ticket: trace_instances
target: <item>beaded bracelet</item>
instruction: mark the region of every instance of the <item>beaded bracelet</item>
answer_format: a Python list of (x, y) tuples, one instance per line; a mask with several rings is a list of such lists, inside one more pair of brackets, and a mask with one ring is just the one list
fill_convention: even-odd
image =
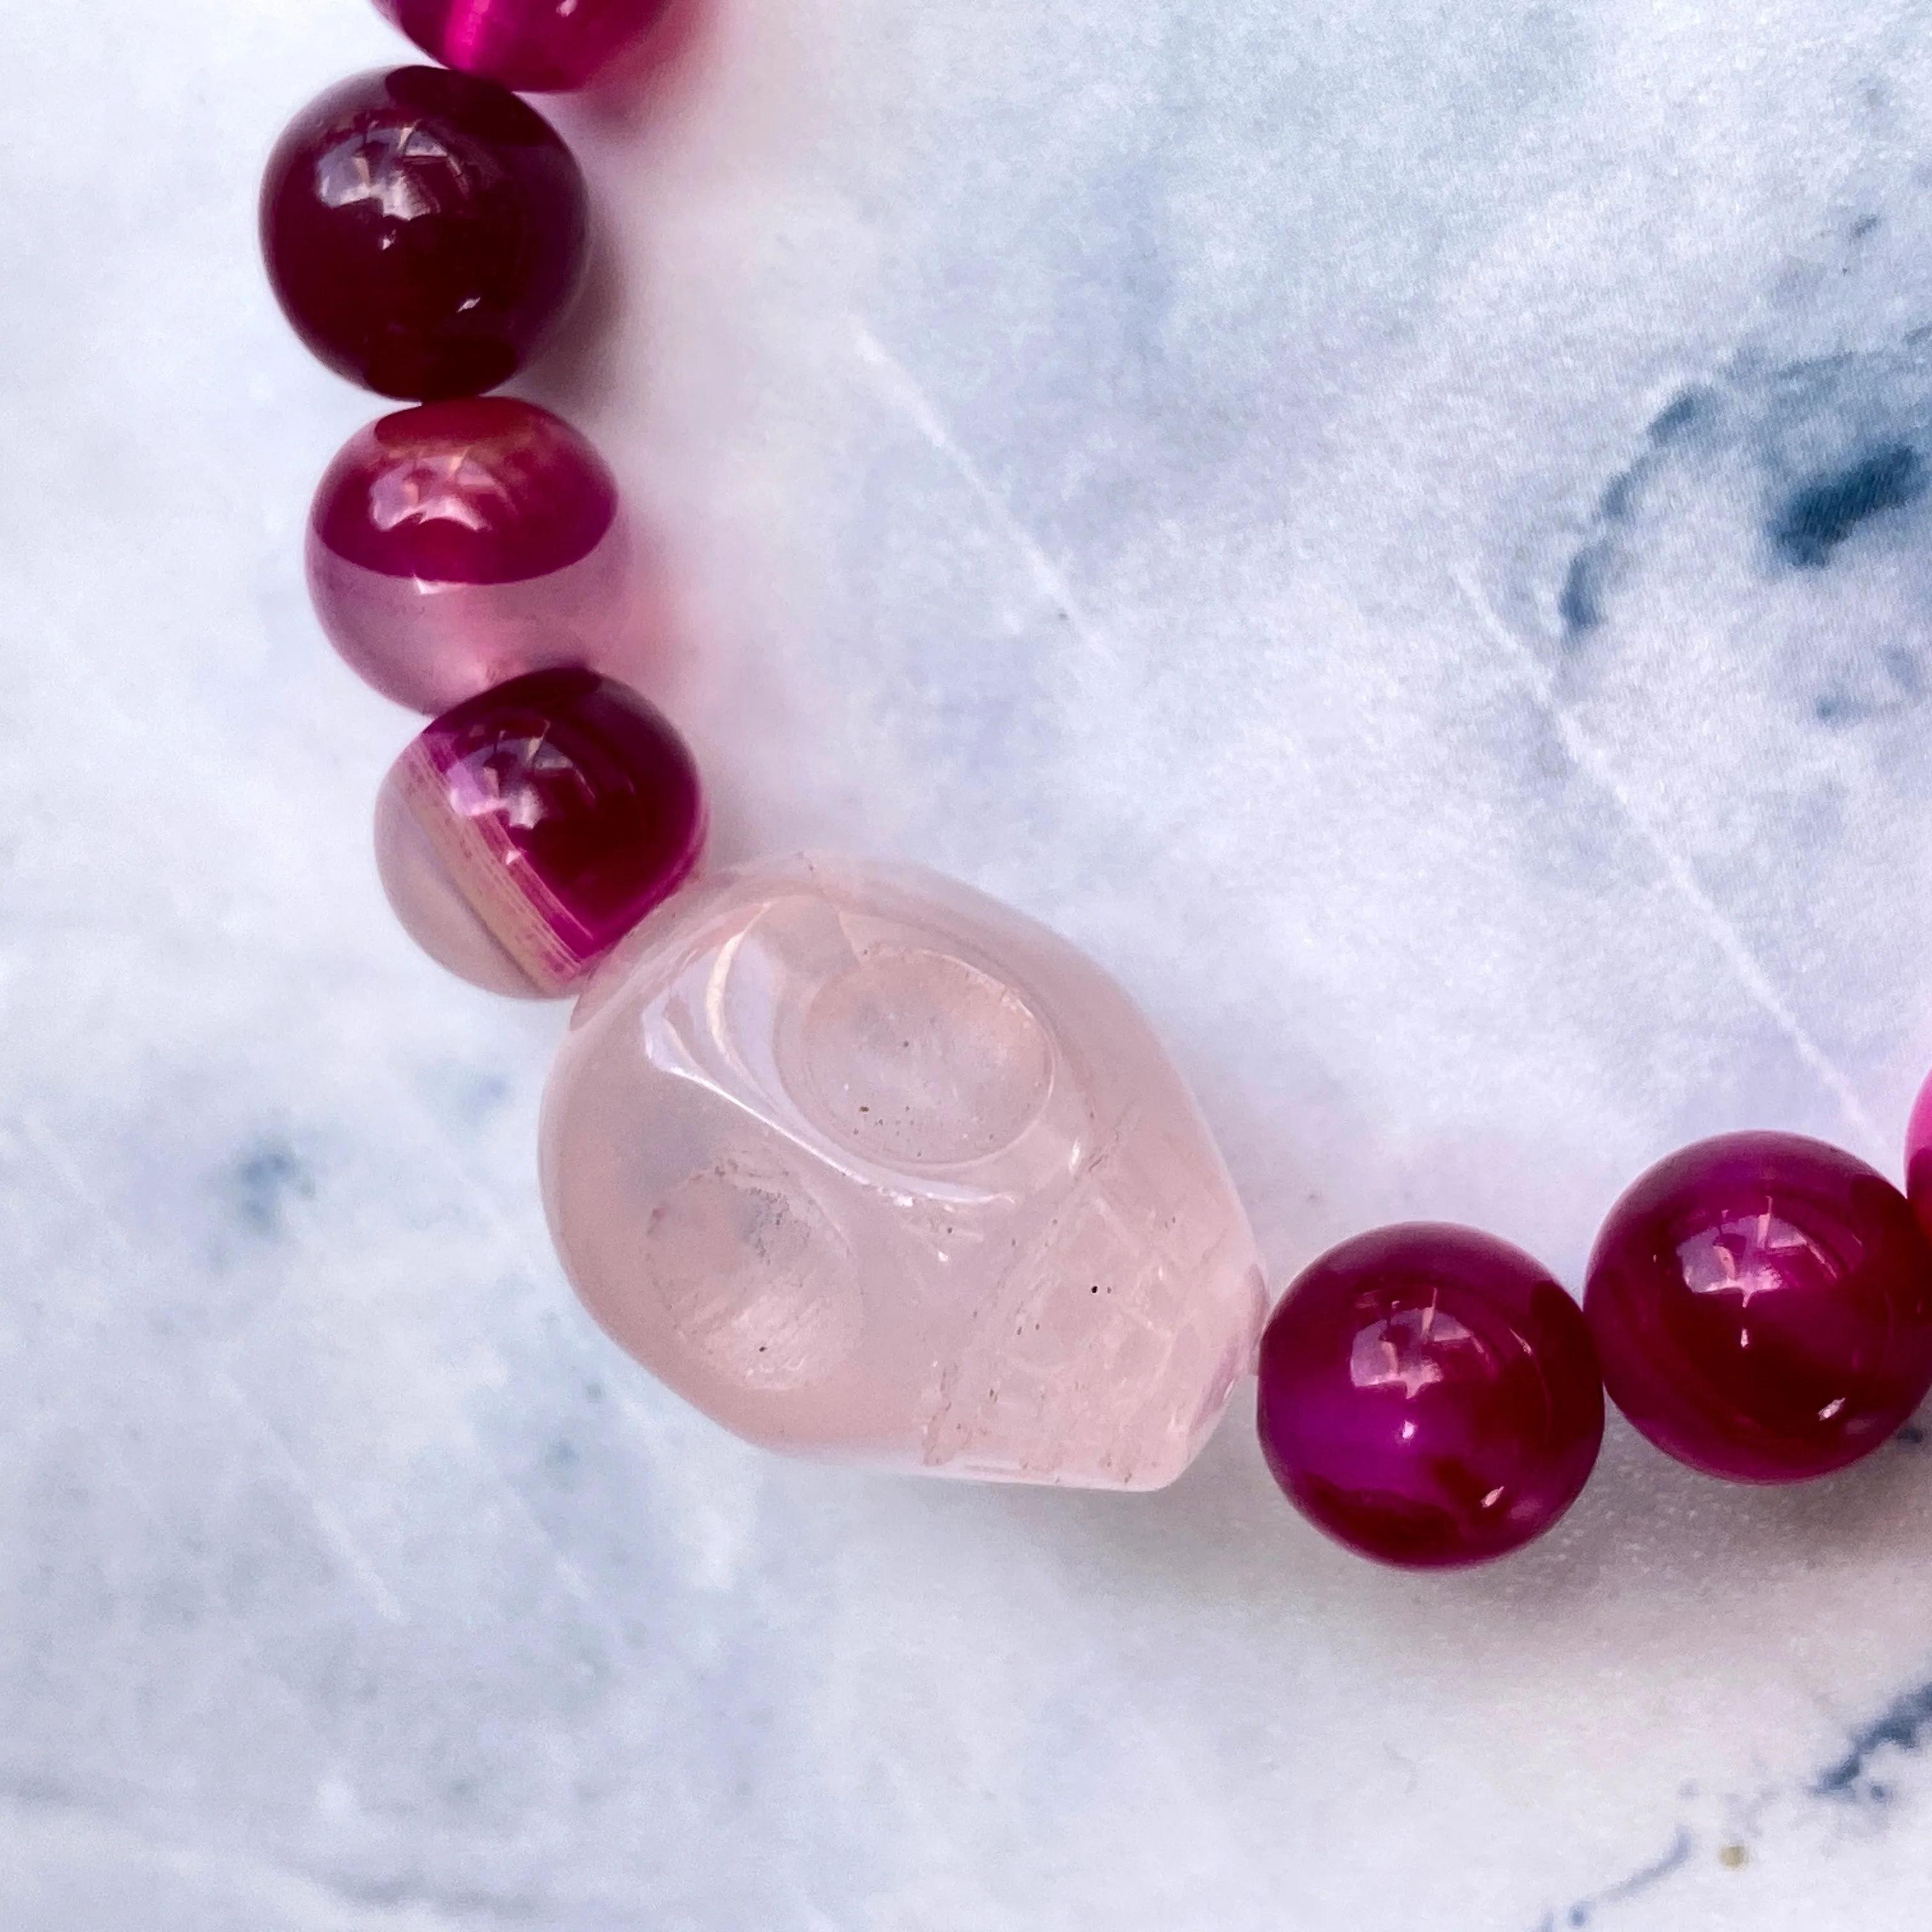
[(1601, 1444), (1605, 1394), (1659, 1449), (1717, 1477), (1786, 1483), (1838, 1469), (1879, 1446), (1932, 1387), (1932, 1082), (1907, 1130), (1908, 1196), (1846, 1152), (1786, 1133), (1737, 1133), (1696, 1144), (1655, 1166), (1617, 1202), (1592, 1249), (1581, 1307), (1533, 1258), (1474, 1230), (1414, 1223), (1350, 1240), (1306, 1269), (1270, 1316), (1247, 1218), (1198, 1109), (1143, 1016), (1094, 962), (1017, 913), (916, 866), (814, 854), (700, 872), (706, 812), (694, 760), (654, 705), (605, 674), (626, 592), (626, 526), (611, 472), (577, 431), (529, 402), (487, 395), (526, 364), (568, 309), (585, 267), (587, 192), (567, 146), (518, 94), (583, 86), (658, 21), (668, 0), (376, 0), (442, 68), (410, 67), (345, 80), (303, 110), (274, 148), (261, 194), (262, 238), (274, 292), (302, 340), (333, 370), (411, 406), (360, 431), (326, 472), (308, 525), (308, 576), (320, 624), (349, 664), (387, 696), (434, 718), (391, 768), (375, 809), (378, 867), (400, 922), (440, 964), (500, 993), (578, 999), (542, 1110), (539, 1171), (548, 1220), (569, 1279), (612, 1339), (682, 1396), (742, 1438), (782, 1450), (944, 1475), (1139, 1490), (1169, 1484), (1192, 1461), (1252, 1368), (1263, 1453), (1284, 1492), (1318, 1527), (1368, 1556), (1418, 1568), (1486, 1561), (1547, 1530), (1581, 1492)]

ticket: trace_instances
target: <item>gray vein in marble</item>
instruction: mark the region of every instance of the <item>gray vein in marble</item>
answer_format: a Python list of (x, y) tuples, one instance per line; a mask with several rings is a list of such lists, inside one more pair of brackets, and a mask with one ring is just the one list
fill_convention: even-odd
[(1657, 1859), (1595, 1893), (1558, 1912), (1546, 1915), (1538, 1926), (1538, 1932), (1558, 1932), (1558, 1928), (1581, 1928), (1593, 1924), (1605, 1907), (1614, 1907), (1642, 1897), (1688, 1865), (1695, 1849), (1695, 1840), (1688, 1829), (1680, 1827), (1669, 1846)]

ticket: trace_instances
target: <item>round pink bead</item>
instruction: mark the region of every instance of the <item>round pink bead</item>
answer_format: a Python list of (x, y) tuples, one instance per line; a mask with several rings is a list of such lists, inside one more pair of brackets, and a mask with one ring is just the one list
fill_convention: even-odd
[(668, 11), (669, 0), (376, 0), (377, 8), (419, 46), (446, 65), (502, 83), (520, 92), (565, 91), (580, 87)]
[(310, 350), (336, 372), (386, 395), (420, 400), (479, 394), (507, 381), (562, 318), (580, 283), (587, 256), (588, 196), (577, 161), (544, 119), (500, 86), (419, 65), (356, 76), (325, 92), (292, 120), (275, 146), (264, 176), (260, 210), (262, 244), (272, 288), (290, 322)]
[(1803, 1480), (1838, 1468), (1871, 1451), (1906, 1420), (1932, 1387), (1932, 1250), (1906, 1198), (1877, 1172), (1842, 1150), (1798, 1136), (1753, 1132), (1718, 1137), (1679, 1151), (1650, 1170), (1616, 1204), (1590, 1258), (1585, 1306), (1611, 1397), (1642, 1434), (1672, 1456), (1717, 1476), (1762, 1484)]
[(1285, 1492), (1319, 1527), (1360, 1553), (1401, 1567), (1444, 1568), (1478, 1563), (1508, 1553), (1548, 1529), (1580, 1494), (1598, 1456), (1605, 1419), (1602, 1388), (1588, 1331), (1576, 1304), (1530, 1256), (1482, 1233), (1455, 1226), (1412, 1223), (1380, 1230), (1346, 1242), (1314, 1263), (1290, 1288), (1264, 1329), (1259, 1360), (1258, 1432), (1267, 1462)]
[(610, 948), (691, 874), (701, 851), (706, 819), (697, 768), (682, 739), (656, 709), (628, 688), (586, 669), (535, 672), (465, 702), (434, 721), (396, 761), (381, 790), (376, 812), (376, 858), (386, 892), (404, 927), (440, 964), (486, 989), (531, 998), (570, 992)]
[(533, 669), (595, 662), (608, 646), (622, 616), (628, 557), (615, 479), (590, 443), (556, 416), (526, 401), (487, 397), (436, 403), (389, 416), (356, 433), (328, 467), (315, 498), (308, 534), (308, 578), (318, 618), (342, 656), (371, 686), (399, 703), (433, 714)]

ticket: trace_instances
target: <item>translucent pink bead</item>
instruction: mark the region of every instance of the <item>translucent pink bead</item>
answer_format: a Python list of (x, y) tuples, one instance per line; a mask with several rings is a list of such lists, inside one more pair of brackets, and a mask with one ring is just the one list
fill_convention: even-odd
[(467, 701), (436, 720), (395, 763), (380, 794), (376, 816), (376, 856), (383, 884), (400, 921), (425, 951), (457, 974), (491, 991), (532, 997), (556, 996), (580, 982), (595, 962), (691, 874), (702, 848), (705, 817), (697, 769), (682, 740), (659, 712), (628, 688), (586, 670), (538, 671)]
[(492, 80), (520, 92), (563, 91), (581, 87), (667, 12), (670, 0), (376, 0), (379, 9), (420, 46), (448, 66)]
[(647, 1368), (730, 1430), (773, 1449), (950, 1475), (1139, 1490), (1172, 1482), (1202, 1447), (1250, 1360), (1262, 1310), (1260, 1271), (1246, 1217), (1195, 1105), (1144, 1018), (1095, 963), (1040, 926), (963, 886), (916, 868), (819, 856), (765, 862), (700, 882), (650, 918), (609, 958), (585, 991), (545, 1096), (540, 1163), (550, 1221), (570, 1276), (599, 1322)]
[(1585, 1303), (1610, 1396), (1639, 1430), (1666, 1453), (1713, 1474), (1749, 1482), (1785, 1482), (1820, 1475), (1868, 1454), (1906, 1420), (1932, 1388), (1932, 1251), (1906, 1198), (1877, 1172), (1842, 1150), (1794, 1135), (1760, 1132), (1725, 1136), (1685, 1148), (1649, 1170), (1616, 1204), (1599, 1235), (1590, 1261)]
[(389, 416), (356, 433), (328, 469), (314, 501), (308, 533), (308, 578), (317, 616), (342, 656), (370, 684), (398, 702), (432, 714), (535, 668), (596, 662), (608, 648), (622, 618), (628, 559), (615, 480), (594, 448), (561, 419), (532, 404), (501, 397), (442, 401)]
[(1286, 1495), (1318, 1526), (1360, 1554), (1417, 1568), (1466, 1565), (1504, 1555), (1546, 1531), (1580, 1493), (1598, 1456), (1605, 1420), (1603, 1390), (1588, 1327), (1576, 1303), (1532, 1257), (1490, 1236), (1459, 1227), (1415, 1223), (1384, 1229), (1348, 1241), (1316, 1262), (1295, 1282), (1268, 1322), (1260, 1348), (1258, 1428), (1268, 1462)]
[(588, 196), (578, 163), (548, 122), (502, 86), (420, 65), (352, 76), (326, 92), (290, 122), (270, 156), (260, 194), (260, 231), (271, 284), (290, 322), (310, 350), (336, 372), (386, 395), (418, 400), (476, 394), (505, 382), (557, 326), (580, 286), (586, 258)]

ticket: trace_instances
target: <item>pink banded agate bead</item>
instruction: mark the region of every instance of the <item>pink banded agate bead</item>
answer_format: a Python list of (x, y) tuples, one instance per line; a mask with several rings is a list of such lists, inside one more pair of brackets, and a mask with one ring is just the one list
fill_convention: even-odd
[(560, 418), (529, 402), (495, 397), (442, 401), (392, 414), (357, 432), (323, 476), (307, 532), (308, 575), (316, 616), (344, 659), (377, 691), (404, 705), (433, 715), (526, 672), (564, 664), (594, 664), (608, 647), (621, 620), (628, 557), (615, 478), (592, 446)]
[(1491, 1237), (1460, 1227), (1413, 1223), (1384, 1229), (1348, 1240), (1314, 1263), (1293, 1285), (1269, 1321), (1260, 1348), (1258, 1429), (1267, 1462), (1283, 1491), (1317, 1526), (1357, 1552), (1392, 1564), (1418, 1568), (1462, 1566), (1504, 1556), (1547, 1530), (1579, 1496), (1598, 1457), (1605, 1419), (1602, 1387), (1588, 1328), (1577, 1304), (1531, 1256)]
[(593, 1315), (624, 1348), (713, 1419), (751, 1442), (799, 1454), (962, 1477), (1132, 1490), (1172, 1482), (1202, 1448), (1250, 1362), (1262, 1313), (1261, 1273), (1246, 1216), (1192, 1100), (1144, 1018), (1100, 968), (1059, 938), (966, 887), (910, 866), (815, 855), (759, 862), (701, 882), (647, 920), (599, 969), (581, 998), (544, 1099), (540, 1167), (550, 1223), (568, 1274)]
[(378, 796), (376, 850), (382, 884), (400, 920), (423, 949), (450, 970), (491, 992), (549, 998), (570, 991), (611, 946), (691, 874), (702, 849), (705, 814), (696, 766), (677, 733), (656, 709), (629, 688), (586, 669), (538, 671), (471, 699), (435, 720), (396, 761)]
[(260, 193), (260, 236), (271, 284), (289, 321), (310, 351), (337, 373), (386, 395), (421, 400), (480, 394), (508, 380), (562, 319), (583, 279), (588, 238), (588, 194), (576, 160), (548, 123), (512, 94), (491, 82), (426, 67), (354, 76), (324, 92), (292, 120), (272, 151)]
[(432, 57), (453, 68), (494, 80), (520, 92), (566, 91), (582, 87), (668, 12), (669, 0), (376, 0), (380, 10)]
[(1680, 1150), (1648, 1171), (1616, 1203), (1599, 1235), (1589, 1262), (1585, 1304), (1611, 1398), (1640, 1431), (1670, 1456), (1712, 1474), (1744, 1481), (1777, 1484), (1819, 1476), (1867, 1455), (1904, 1423), (1932, 1387), (1932, 1250), (1905, 1197), (1863, 1161), (1826, 1144), (1790, 1134), (1756, 1132), (1723, 1136)]

